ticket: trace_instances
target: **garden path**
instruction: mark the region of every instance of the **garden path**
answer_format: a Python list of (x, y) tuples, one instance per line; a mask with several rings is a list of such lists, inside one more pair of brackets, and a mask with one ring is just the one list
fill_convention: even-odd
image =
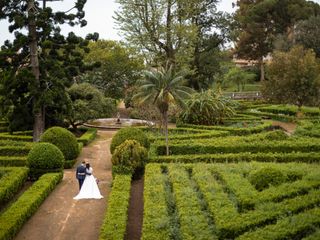
[[(48, 197), (36, 212), (23, 227), (16, 237), (15, 240), (41, 240), (45, 239), (50, 240), (70, 240), (74, 239), (89, 240), (93, 240), (98, 239), (100, 228), (102, 223), (106, 208), (107, 199), (110, 192), (110, 187), (112, 179), (111, 168), (111, 155), (109, 149), (112, 136), (115, 134), (115, 131), (98, 131), (97, 138), (90, 144), (83, 149), (77, 160), (77, 164), (71, 169), (65, 170), (63, 180)], [(105, 199), (95, 200), (74, 200), (73, 198), (78, 192), (78, 183), (75, 177), (75, 168), (83, 160), (89, 161), (93, 168), (93, 175), (99, 179), (99, 188)]]
[(289, 135), (292, 135), (294, 132), (297, 126), (297, 124), (295, 123), (289, 122), (273, 121), (272, 124), (274, 126), (280, 126), (283, 130), (284, 128), (285, 132)]

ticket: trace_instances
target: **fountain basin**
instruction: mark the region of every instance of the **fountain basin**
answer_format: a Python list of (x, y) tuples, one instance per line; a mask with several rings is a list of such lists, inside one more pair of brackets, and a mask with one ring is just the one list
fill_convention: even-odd
[(131, 126), (154, 126), (155, 124), (154, 122), (145, 120), (138, 119), (120, 118), (122, 119), (116, 118), (99, 118), (101, 119), (97, 119), (90, 121), (89, 121), (83, 125), (87, 127), (90, 127), (102, 129), (110, 129), (110, 130), (114, 129), (118, 129)]

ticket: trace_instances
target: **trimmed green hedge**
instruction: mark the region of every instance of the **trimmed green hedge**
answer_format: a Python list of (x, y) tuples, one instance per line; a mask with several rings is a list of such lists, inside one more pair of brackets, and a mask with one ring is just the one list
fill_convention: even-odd
[(241, 153), (212, 154), (208, 154), (180, 155), (158, 156), (151, 158), (149, 158), (148, 162), (161, 163), (195, 163), (202, 162), (207, 163), (240, 162), (244, 161), (248, 162), (252, 161), (265, 162), (277, 162), (281, 163), (292, 162), (318, 163), (320, 163), (320, 156), (319, 152), (291, 152), (287, 153), (275, 152), (276, 153), (270, 152), (263, 153), (239, 152)]
[(51, 143), (45, 142), (37, 142), (31, 150), (28, 155), (26, 164), (30, 169), (30, 175), (31, 179), (37, 179), (42, 175), (45, 173), (52, 172), (60, 172), (63, 170), (64, 160), (65, 162), (64, 156), (60, 149), (58, 147)]
[(31, 147), (35, 144), (32, 142), (16, 141), (14, 140), (0, 140), (0, 146), (24, 146)]
[(11, 168), (7, 167), (5, 168), (0, 168), (1, 171), (2, 169), (5, 173), (5, 175), (1, 177), (0, 192), (0, 205), (5, 203), (9, 201), (14, 195), (23, 185), (26, 180), (27, 180), (29, 169), (25, 167), (21, 168)]
[(143, 215), (142, 240), (158, 239), (167, 240), (171, 239), (169, 233), (170, 221), (167, 208), (166, 197), (165, 182), (166, 180), (161, 170), (161, 165), (155, 164), (148, 164), (145, 170), (144, 181), (144, 210)]
[(315, 137), (320, 138), (320, 121), (315, 122), (307, 121), (300, 121), (298, 124), (298, 126), (294, 133), (294, 135), (298, 136), (302, 136)]
[(0, 166), (17, 166), (15, 167), (25, 166), (26, 164), (26, 156), (0, 156)]
[(231, 127), (225, 126), (209, 126), (201, 125), (183, 124), (179, 124), (178, 127), (183, 127), (188, 128), (186, 127), (197, 129), (216, 130), (224, 131), (228, 131), (231, 133), (229, 134), (238, 135), (247, 135), (255, 133), (259, 133), (261, 132), (269, 129), (272, 128), (272, 123), (271, 121), (267, 121), (254, 127), (240, 128)]
[(9, 140), (18, 141), (31, 142), (33, 141), (33, 137), (32, 136), (18, 135), (2, 134), (0, 134), (0, 140)]
[(190, 240), (195, 239), (217, 239), (214, 235), (213, 225), (210, 225), (205, 215), (198, 195), (197, 190), (193, 185), (190, 179), (186, 170), (178, 164), (168, 165), (168, 174), (171, 181), (174, 195), (176, 202), (176, 206), (178, 210), (179, 214), (180, 230), (182, 239)]
[(29, 146), (0, 146), (0, 156), (24, 156), (28, 155), (28, 154), (31, 149), (31, 145)]
[(63, 175), (62, 173), (48, 173), (39, 178), (31, 187), (20, 196), (18, 200), (11, 205), (8, 209), (0, 215), (0, 240), (9, 240), (14, 238), (21, 228), (26, 221), (34, 214), (45, 199), (62, 179)]
[[(199, 154), (206, 154), (229, 153), (252, 152), (250, 153), (267, 152), (282, 152), (286, 153), (293, 152), (320, 152), (320, 139), (312, 138), (291, 138), (287, 140), (275, 141), (276, 140), (271, 141), (267, 140), (257, 139), (257, 141), (248, 141), (245, 139), (230, 138), (220, 139), (210, 139), (206, 141), (202, 140), (197, 140), (197, 142), (176, 142), (170, 143), (169, 148), (170, 153), (174, 155)], [(157, 155), (166, 155), (166, 147), (164, 143), (157, 143), (152, 146), (154, 150)]]
[(88, 129), (87, 129), (85, 133), (79, 138), (78, 137), (77, 141), (83, 143), (84, 146), (88, 145), (91, 142), (96, 138), (97, 130), (96, 128), (90, 128)]
[(149, 140), (146, 135), (141, 129), (132, 127), (128, 127), (118, 130), (117, 132), (113, 137), (110, 146), (110, 152), (113, 154), (116, 148), (120, 145), (127, 140), (135, 140), (141, 144), (141, 146), (146, 147), (144, 148), (148, 149), (150, 145)]
[[(193, 168), (193, 176), (199, 187), (200, 191), (204, 194), (204, 198), (208, 204), (208, 208), (213, 216), (216, 228), (220, 239), (232, 239), (251, 229), (253, 229), (267, 223), (271, 223), (282, 217), (286, 217), (318, 205), (320, 202), (319, 195), (320, 191), (316, 189), (310, 190), (308, 194), (299, 195), (294, 198), (285, 199), (280, 202), (271, 202), (256, 205), (254, 211), (250, 211), (240, 214), (238, 213), (233, 201), (229, 197), (228, 192), (231, 191), (228, 187), (223, 185), (223, 180), (216, 180), (220, 177), (214, 177), (212, 173), (219, 175), (219, 170), (213, 166), (209, 171), (205, 165), (199, 165), (195, 168)], [(227, 165), (224, 167), (228, 168), (230, 166)], [(227, 193), (225, 189), (229, 189)], [(217, 182), (222, 182), (222, 185)]]
[(320, 238), (320, 229), (318, 228), (315, 232), (304, 238), (301, 240), (319, 240)]
[(79, 146), (76, 137), (71, 132), (64, 128), (60, 127), (51, 127), (44, 132), (40, 139), (41, 142), (48, 142), (53, 144), (59, 148), (63, 154), (66, 161), (67, 160), (71, 160), (76, 159), (79, 154)]
[(8, 131), (8, 127), (0, 127), (0, 133), (3, 133)]
[[(291, 105), (271, 105), (257, 108), (263, 112), (268, 112), (276, 114), (283, 114), (291, 116), (296, 116), (299, 110), (297, 106)], [(302, 113), (310, 117), (316, 117), (320, 116), (320, 109), (316, 107), (307, 107), (303, 106), (301, 109)]]
[(258, 110), (254, 109), (252, 109), (245, 112), (245, 113), (249, 115), (258, 116), (264, 118), (276, 120), (287, 122), (292, 122), (296, 120), (296, 118), (295, 116), (291, 116), (282, 114), (278, 114), (267, 112), (262, 112)]
[[(184, 134), (177, 134), (169, 135), (168, 138), (170, 141), (175, 140), (180, 140), (199, 139), (204, 139), (208, 138), (223, 137), (228, 136), (231, 134), (227, 131), (221, 131), (215, 130), (211, 130), (203, 133)], [(152, 142), (158, 140), (165, 140), (165, 136), (161, 135), (159, 136), (155, 136), (149, 137), (150, 141)]]
[(130, 194), (131, 182), (131, 175), (116, 175), (113, 181), (113, 184), (110, 196), (109, 195), (106, 214), (100, 231), (99, 240), (110, 240), (114, 239), (115, 240), (124, 239), (126, 231), (127, 220), (128, 216), (128, 210)]
[(298, 239), (295, 237), (307, 234), (314, 229), (314, 227), (320, 225), (320, 208), (313, 208), (315, 209), (308, 210), (299, 214), (291, 216), (285, 219), (281, 219), (274, 224), (273, 225), (269, 225), (261, 229), (251, 232), (246, 233), (235, 239), (244, 240), (263, 240), (286, 239)]

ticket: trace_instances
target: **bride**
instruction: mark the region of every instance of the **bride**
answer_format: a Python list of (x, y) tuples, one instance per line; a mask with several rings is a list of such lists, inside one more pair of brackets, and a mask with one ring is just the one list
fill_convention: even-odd
[(100, 192), (95, 178), (92, 174), (93, 170), (89, 163), (87, 163), (86, 166), (86, 176), (82, 186), (78, 195), (73, 198), (77, 200), (82, 199), (100, 199), (104, 197), (100, 194)]

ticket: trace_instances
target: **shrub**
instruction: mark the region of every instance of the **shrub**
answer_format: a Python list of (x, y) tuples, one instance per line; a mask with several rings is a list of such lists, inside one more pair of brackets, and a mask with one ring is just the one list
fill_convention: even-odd
[(90, 128), (88, 129), (87, 129), (85, 133), (79, 138), (78, 137), (77, 141), (83, 143), (83, 145), (87, 145), (95, 139), (97, 133), (97, 129), (95, 128)]
[(224, 118), (233, 116), (235, 113), (233, 107), (234, 104), (228, 99), (224, 97), (219, 93), (214, 92), (210, 90), (203, 92), (194, 94), (187, 102), (187, 106), (178, 119), (183, 123), (201, 125), (213, 125), (217, 124), (222, 123)]
[(11, 205), (0, 215), (0, 240), (6, 240), (13, 239), (22, 227), (25, 222), (34, 214), (42, 203), (46, 198), (52, 191), (61, 180), (64, 174), (61, 173), (49, 173), (44, 175), (27, 190)]
[(50, 143), (39, 143), (35, 145), (34, 146), (29, 153), (27, 159), (27, 165), (30, 169), (30, 175), (32, 179), (38, 179), (38, 177), (45, 173), (50, 172), (57, 172), (62, 170), (63, 168), (64, 161), (64, 157), (62, 153), (59, 149), (59, 148), (54, 145)]
[(130, 194), (131, 182), (131, 175), (117, 175), (113, 181), (113, 185), (112, 188), (111, 193), (108, 200), (108, 208), (104, 219), (103, 224), (100, 230), (99, 240), (105, 240), (103, 239), (113, 240), (124, 239), (125, 234), (126, 230), (128, 215), (128, 210)]
[(72, 160), (76, 158), (80, 152), (79, 149), (76, 137), (69, 131), (66, 129), (59, 127), (52, 127), (48, 129), (47, 129), (41, 137), (40, 141), (43, 142), (48, 142), (53, 144), (59, 148), (63, 154), (65, 159), (68, 160)]
[(140, 143), (141, 145), (142, 146), (148, 149), (150, 144), (148, 139), (144, 132), (141, 129), (130, 127), (126, 128), (124, 128), (119, 130), (112, 139), (111, 145), (110, 146), (110, 150), (112, 155), (117, 146), (118, 146), (127, 140), (134, 140)]
[(268, 132), (265, 136), (265, 139), (270, 140), (284, 140), (288, 139), (288, 136), (284, 131), (278, 130), (274, 131), (272, 131)]
[(274, 168), (266, 167), (249, 174), (249, 181), (254, 185), (257, 190), (262, 191), (262, 190), (267, 188), (271, 185), (275, 185), (274, 186), (278, 185), (282, 183), (286, 180), (286, 176), (279, 170)]
[(113, 173), (115, 174), (119, 173), (124, 174), (132, 174), (133, 172), (139, 168), (143, 168), (147, 159), (147, 151), (144, 147), (140, 145), (140, 143), (134, 140), (126, 140), (126, 141), (116, 148), (111, 160), (113, 165)]

